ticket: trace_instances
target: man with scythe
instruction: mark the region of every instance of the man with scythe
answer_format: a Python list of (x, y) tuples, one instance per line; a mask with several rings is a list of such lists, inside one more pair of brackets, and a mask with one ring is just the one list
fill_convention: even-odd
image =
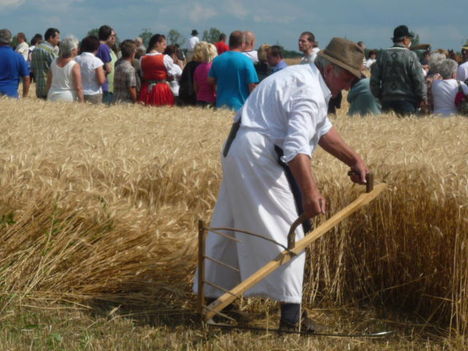
[[(351, 168), (351, 181), (363, 184), (369, 171), (361, 156), (346, 144), (327, 116), (328, 100), (345, 89), (349, 90), (354, 80), (360, 78), (364, 53), (356, 43), (341, 38), (333, 38), (325, 50), (320, 51), (315, 62), (303, 65), (290, 66), (267, 78), (254, 90), (236, 116), (234, 125), (224, 149), (222, 158), (223, 178), (212, 220), (211, 227), (227, 227), (261, 234), (286, 246), (288, 229), (301, 213), (309, 217), (325, 213), (326, 204), (313, 175), (310, 156), (318, 145)], [(237, 238), (239, 243), (209, 232), (206, 244), (206, 255), (240, 269), (235, 271), (211, 261), (206, 261), (205, 279), (229, 291), (283, 251), (280, 246), (257, 237), (247, 236), (231, 231), (225, 231), (227, 235)], [(280, 329), (294, 330), (300, 327), (303, 277), (305, 257), (302, 253), (248, 290), (245, 296), (265, 296), (281, 302)], [(206, 296), (212, 299), (221, 296), (224, 292), (210, 285), (205, 288)], [(298, 241), (305, 235), (300, 227), (296, 232)], [(193, 288), (197, 291), (197, 282)]]

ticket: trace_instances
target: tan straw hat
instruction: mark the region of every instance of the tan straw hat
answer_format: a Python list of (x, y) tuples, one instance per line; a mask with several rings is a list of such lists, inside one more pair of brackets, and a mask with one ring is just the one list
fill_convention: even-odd
[(358, 78), (362, 77), (361, 76), (361, 67), (363, 63), (364, 51), (357, 44), (353, 42), (343, 38), (338, 38), (333, 38), (325, 49), (320, 51), (318, 54), (328, 60), (332, 63), (344, 69), (352, 74)]

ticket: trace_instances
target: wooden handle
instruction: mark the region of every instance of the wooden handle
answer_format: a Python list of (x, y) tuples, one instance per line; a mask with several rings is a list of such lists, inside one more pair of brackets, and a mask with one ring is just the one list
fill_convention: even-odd
[[(295, 247), (295, 231), (299, 225), (300, 225), (309, 218), (305, 215), (303, 214), (295, 220), (291, 226), (291, 227), (288, 233), (287, 242), (288, 249), (291, 250)], [(366, 175), (366, 193), (370, 193), (374, 188), (374, 177), (373, 173), (369, 173), (367, 174)], [(347, 174), (351, 175), (353, 171), (351, 171)]]

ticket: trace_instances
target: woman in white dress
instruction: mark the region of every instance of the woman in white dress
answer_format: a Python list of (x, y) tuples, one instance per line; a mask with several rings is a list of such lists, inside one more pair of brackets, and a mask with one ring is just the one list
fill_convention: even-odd
[(459, 89), (459, 83), (463, 90), (464, 94), (468, 95), (468, 88), (466, 84), (455, 79), (458, 66), (457, 62), (451, 59), (445, 59), (437, 65), (436, 69), (443, 79), (439, 80), (434, 80), (432, 83), (432, 92), (434, 109), (433, 113), (441, 116), (442, 117), (447, 117), (458, 113), (455, 103), (455, 97)]
[(52, 101), (62, 101), (71, 102), (76, 101), (83, 102), (84, 100), (81, 76), (80, 66), (74, 59), (78, 52), (78, 41), (74, 38), (66, 38), (60, 43), (59, 57), (52, 62), (49, 70), (47, 83), (48, 91), (47, 100)]

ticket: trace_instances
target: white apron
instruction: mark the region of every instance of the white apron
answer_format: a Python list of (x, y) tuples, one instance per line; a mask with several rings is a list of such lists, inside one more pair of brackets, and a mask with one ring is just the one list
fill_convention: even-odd
[[(223, 179), (210, 227), (229, 227), (253, 232), (270, 238), (287, 246), (287, 234), (291, 225), (298, 216), (294, 198), (284, 171), (278, 163), (278, 157), (271, 142), (263, 134), (241, 127), (232, 145), (226, 158), (222, 158)], [(233, 241), (212, 233), (208, 234), (206, 248), (207, 255), (240, 269), (240, 273), (229, 269), (211, 261), (205, 260), (205, 279), (227, 289), (231, 289), (276, 257), (284, 249), (274, 243), (240, 233), (224, 232), (235, 236), (240, 242)], [(243, 296), (265, 296), (281, 302), (301, 303), (305, 253), (302, 253), (287, 264), (282, 266), (246, 292)], [(224, 292), (205, 284), (205, 296), (215, 298), (221, 296)], [(298, 226), (296, 240), (300, 240), (303, 236), (302, 228)], [(197, 276), (195, 278), (193, 291), (197, 292)]]

